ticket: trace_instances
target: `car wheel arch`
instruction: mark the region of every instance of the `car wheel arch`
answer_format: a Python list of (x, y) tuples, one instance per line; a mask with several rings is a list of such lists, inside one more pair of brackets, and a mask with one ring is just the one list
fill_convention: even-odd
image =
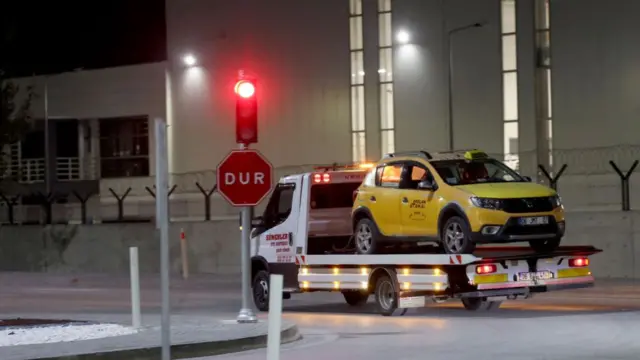
[(454, 216), (459, 216), (465, 221), (468, 226), (470, 226), (469, 220), (463, 209), (459, 204), (455, 203), (450, 203), (441, 209), (438, 218), (438, 235), (440, 238), (443, 227), (448, 219)]
[(354, 232), (355, 230), (357, 225), (360, 220), (364, 218), (367, 218), (371, 220), (375, 223), (375, 219), (374, 219), (370, 209), (367, 208), (363, 206), (359, 206), (353, 213), (352, 220), (352, 228)]

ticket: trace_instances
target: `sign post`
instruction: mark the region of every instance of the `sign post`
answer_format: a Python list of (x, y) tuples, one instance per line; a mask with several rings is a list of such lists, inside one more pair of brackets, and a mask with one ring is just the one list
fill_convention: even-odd
[(257, 318), (249, 304), (251, 296), (251, 279), (250, 238), (252, 215), (252, 208), (258, 204), (270, 193), (272, 186), (272, 165), (258, 150), (248, 149), (244, 145), (238, 150), (232, 150), (218, 165), (216, 173), (219, 193), (233, 206), (241, 208), (241, 260), (242, 282), (242, 305), (236, 320), (240, 323), (257, 323)]

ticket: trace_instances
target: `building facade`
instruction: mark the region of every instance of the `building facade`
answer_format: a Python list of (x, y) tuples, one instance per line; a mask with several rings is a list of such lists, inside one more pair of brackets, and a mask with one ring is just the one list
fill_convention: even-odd
[[(129, 190), (123, 212), (130, 217), (153, 215), (153, 120), (159, 117), (169, 124), (169, 166), (175, 188), (171, 196), (173, 217), (202, 218), (204, 193), (215, 185), (214, 167), (235, 145), (233, 89), (239, 71), (257, 77), (260, 131), (258, 148), (270, 159), (280, 174), (311, 169), (313, 165), (378, 160), (383, 153), (413, 149), (441, 150), (479, 148), (504, 159), (511, 166), (541, 182), (548, 182), (539, 167), (556, 176), (563, 164), (568, 167), (557, 184), (569, 208), (619, 208), (619, 178), (608, 162), (612, 160), (624, 170), (640, 155), (640, 140), (633, 130), (640, 114), (635, 96), (640, 88), (639, 50), (635, 45), (640, 24), (634, 18), (640, 3), (630, 0), (390, 0), (256, 1), (167, 0), (167, 58), (166, 62), (15, 80), (20, 84), (33, 84), (39, 96), (33, 107), (35, 119), (48, 119), (49, 168), (55, 190), (69, 194), (74, 191), (95, 192), (90, 217), (106, 219), (116, 216), (118, 199)], [(44, 190), (44, 150), (28, 153), (26, 145), (13, 145), (8, 174), (19, 180), (5, 192), (25, 194)], [(213, 194), (213, 217), (235, 214)], [(24, 142), (45, 142), (42, 130)], [(78, 218), (78, 210), (59, 211), (66, 218)], [(640, 196), (632, 191), (632, 201), (640, 205)], [(185, 64), (185, 55), (195, 63)]]

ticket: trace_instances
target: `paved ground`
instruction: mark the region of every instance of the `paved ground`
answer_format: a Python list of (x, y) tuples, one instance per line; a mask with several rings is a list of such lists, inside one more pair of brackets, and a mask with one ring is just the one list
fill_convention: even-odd
[[(595, 289), (558, 292), (519, 302), (505, 303), (500, 310), (490, 313), (470, 313), (454, 302), (432, 306), (426, 309), (412, 310), (405, 316), (388, 318), (374, 314), (371, 305), (363, 309), (348, 308), (339, 294), (316, 293), (296, 296), (285, 302), (285, 319), (297, 323), (304, 336), (303, 340), (283, 347), (281, 359), (371, 359), (414, 360), (428, 356), (429, 360), (483, 359), (508, 359), (513, 360), (536, 359), (629, 359), (638, 360), (640, 352), (640, 342), (636, 339), (640, 331), (640, 283), (600, 281)], [(27, 314), (37, 309), (46, 312), (126, 314), (130, 305), (126, 279), (109, 279), (111, 286), (105, 286), (104, 277), (81, 277), (76, 281), (67, 275), (42, 283), (36, 275), (27, 279), (22, 275), (0, 274), (0, 313)], [(239, 307), (239, 289), (232, 278), (198, 277), (187, 280), (172, 280), (173, 301), (176, 322), (182, 316), (209, 316), (219, 318), (233, 318)], [(159, 289), (155, 277), (143, 280), (143, 299), (147, 313), (159, 311)], [(264, 349), (208, 358), (218, 360), (233, 359), (240, 360), (265, 359)]]

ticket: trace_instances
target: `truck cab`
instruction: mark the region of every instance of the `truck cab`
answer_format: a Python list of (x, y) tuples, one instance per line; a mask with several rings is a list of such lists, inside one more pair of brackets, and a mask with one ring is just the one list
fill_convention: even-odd
[(292, 292), (298, 288), (296, 256), (301, 256), (315, 254), (340, 253), (349, 247), (353, 232), (350, 213), (352, 208), (355, 191), (358, 189), (370, 167), (363, 164), (354, 166), (318, 168), (313, 172), (286, 176), (280, 179), (270, 197), (262, 215), (254, 218), (251, 236), (252, 280), (260, 270), (283, 275), (285, 292)]

